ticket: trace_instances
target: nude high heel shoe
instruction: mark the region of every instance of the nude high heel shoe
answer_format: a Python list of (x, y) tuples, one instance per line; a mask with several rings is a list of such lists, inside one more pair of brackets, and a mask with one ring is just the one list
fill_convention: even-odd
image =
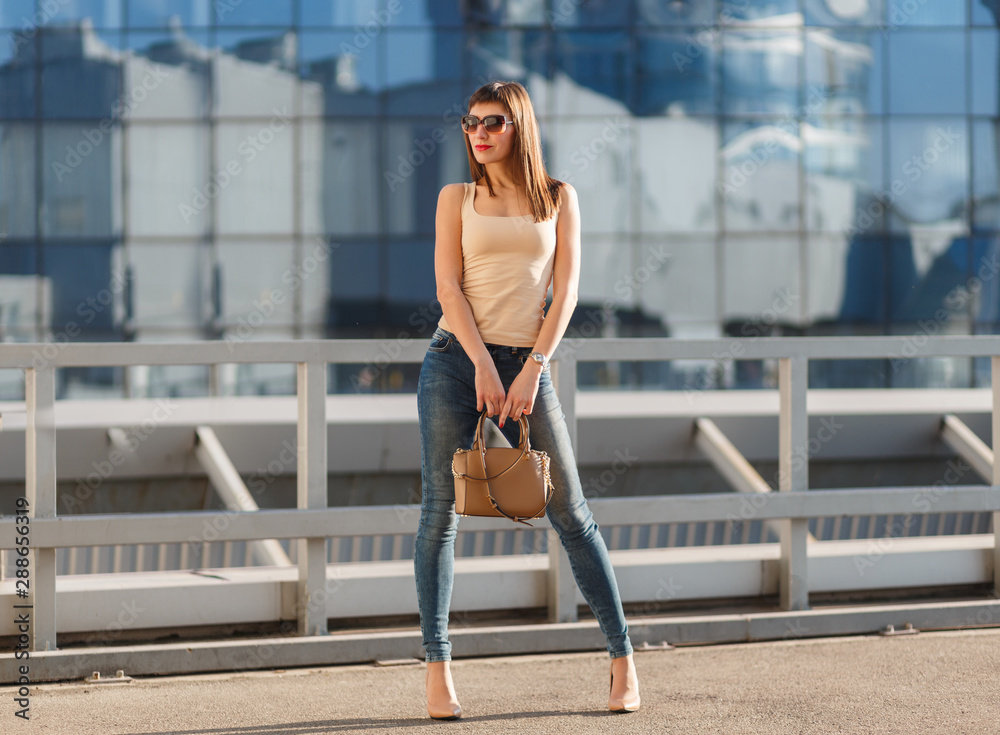
[(609, 710), (613, 712), (634, 712), (640, 708), (640, 700), (637, 677), (634, 666), (632, 655), (628, 655), (626, 669), (622, 673), (625, 679), (625, 688), (618, 697), (614, 696), (615, 683), (614, 678), (614, 660), (611, 666), (609, 701)]
[(429, 716), (434, 719), (451, 720), (459, 719), (462, 711), (454, 691), (449, 662), (448, 661), (428, 663), (425, 683), (427, 694), (427, 707)]

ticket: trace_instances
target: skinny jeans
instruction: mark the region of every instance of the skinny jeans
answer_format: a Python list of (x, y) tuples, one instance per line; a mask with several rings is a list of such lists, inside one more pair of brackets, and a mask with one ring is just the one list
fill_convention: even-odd
[[(421, 451), (422, 500), (419, 527), (415, 542), (414, 567), (423, 642), (427, 662), (452, 660), (448, 624), (454, 572), (454, 549), (458, 526), (451, 461), (456, 448), (470, 448), (480, 414), (476, 407), (475, 366), (453, 333), (438, 327), (432, 337), (420, 369), (417, 393)], [(526, 415), (532, 448), (546, 452), (550, 458), (550, 476), (555, 489), (545, 512), (568, 555), (574, 578), (607, 640), (607, 649), (611, 658), (625, 657), (633, 651), (614, 572), (605, 543), (584, 496), (568, 429), (548, 368), (542, 372), (532, 413)], [(486, 343), (506, 393), (533, 349)], [(519, 446), (520, 422), (508, 419), (500, 430), (512, 446)], [(487, 418), (499, 427), (497, 415)]]

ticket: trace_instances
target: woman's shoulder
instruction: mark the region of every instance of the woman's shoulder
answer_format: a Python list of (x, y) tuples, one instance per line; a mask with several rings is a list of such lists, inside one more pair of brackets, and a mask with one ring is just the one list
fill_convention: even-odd
[(466, 183), (451, 183), (443, 186), (439, 193), (438, 206), (458, 210), (461, 206), (468, 184)]

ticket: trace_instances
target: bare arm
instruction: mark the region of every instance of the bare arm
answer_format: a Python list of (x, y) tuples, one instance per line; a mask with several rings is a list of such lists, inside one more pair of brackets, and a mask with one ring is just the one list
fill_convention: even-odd
[(496, 368), (479, 332), (471, 307), (462, 289), (463, 271), (461, 207), (465, 188), (462, 184), (451, 184), (443, 187), (439, 195), (436, 214), (435, 269), (437, 296), (448, 324), (476, 368), (477, 410), (487, 409), (487, 415), (491, 416), (498, 411), (504, 402), (505, 393)]

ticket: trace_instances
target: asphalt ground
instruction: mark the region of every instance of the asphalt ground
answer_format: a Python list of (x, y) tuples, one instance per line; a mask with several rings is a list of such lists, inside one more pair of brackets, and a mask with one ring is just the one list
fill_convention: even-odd
[(328, 733), (630, 733), (736, 734), (817, 733), (1000, 735), (1000, 628), (890, 636), (866, 636), (677, 648), (635, 654), (643, 698), (640, 712), (617, 715), (606, 711), (610, 663), (605, 654), (588, 653), (457, 660), (451, 666), (464, 717), (455, 722), (431, 721), (424, 710), (424, 663), (307, 668), (282, 671), (141, 678), (125, 684), (63, 683), (31, 686), (29, 721), (16, 717), (16, 688), (0, 687), (0, 733), (57, 733), (61, 735), (316, 735)]

